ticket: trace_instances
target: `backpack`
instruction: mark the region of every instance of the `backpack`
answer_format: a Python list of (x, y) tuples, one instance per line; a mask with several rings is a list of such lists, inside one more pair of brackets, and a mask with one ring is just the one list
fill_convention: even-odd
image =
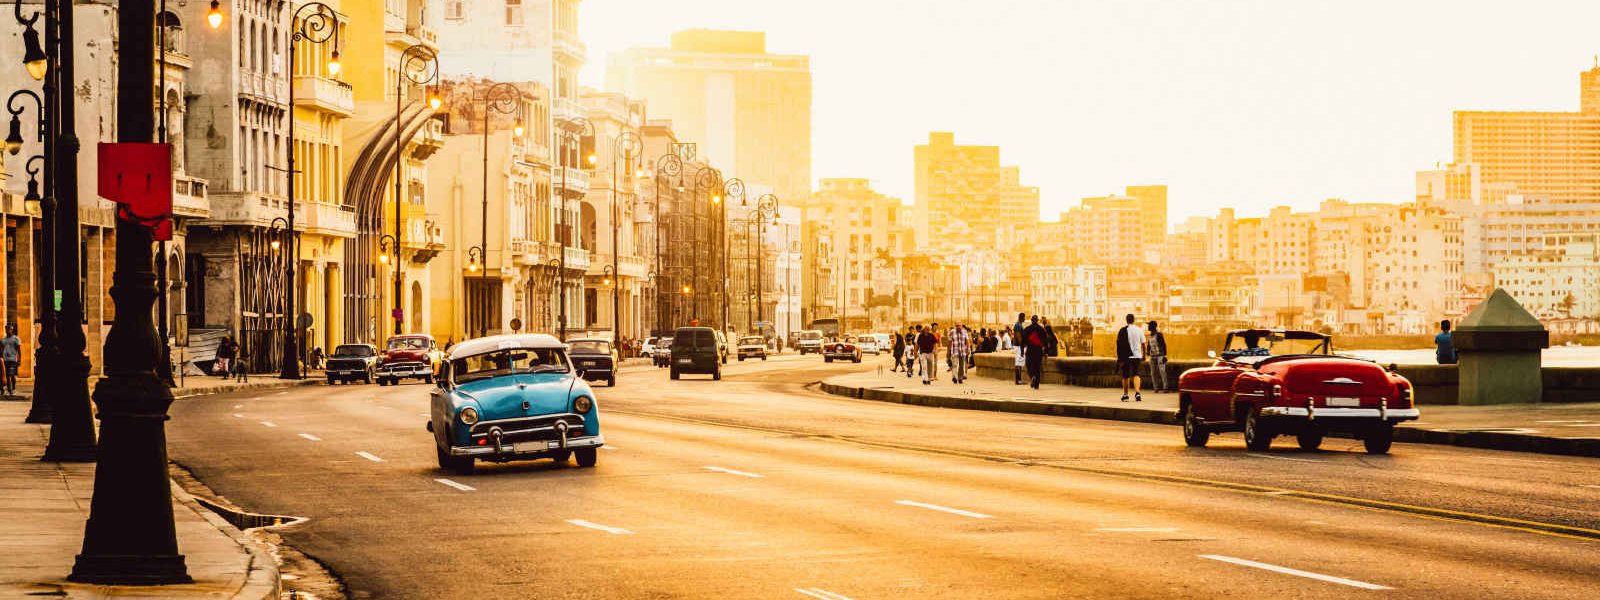
[(1124, 358), (1132, 357), (1132, 350), (1129, 337), (1128, 326), (1119, 329), (1117, 337), (1117, 355), (1119, 359)]

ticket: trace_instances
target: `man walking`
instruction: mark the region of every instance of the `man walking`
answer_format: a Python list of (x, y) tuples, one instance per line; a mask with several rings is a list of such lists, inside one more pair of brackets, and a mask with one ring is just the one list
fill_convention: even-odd
[(1146, 340), (1142, 329), (1134, 325), (1135, 318), (1133, 314), (1127, 314), (1125, 318), (1127, 324), (1119, 330), (1117, 337), (1117, 357), (1122, 386), (1121, 402), (1127, 402), (1129, 398), (1130, 382), (1135, 401), (1143, 401), (1140, 392), (1139, 371), (1146, 353)]
[(224, 336), (220, 342), (216, 350), (214, 372), (222, 376), (223, 379), (229, 379), (232, 373), (232, 359), (234, 358), (237, 348), (230, 336)]
[(952, 382), (956, 384), (964, 383), (968, 366), (968, 359), (970, 352), (970, 334), (964, 324), (953, 327), (948, 337), (948, 353), (951, 364)]
[(937, 337), (933, 332), (933, 328), (923, 329), (919, 328), (919, 332), (916, 343), (918, 360), (922, 377), (922, 382), (926, 385), (931, 384), (931, 380), (936, 378), (936, 351), (938, 343)]
[(903, 359), (906, 349), (906, 342), (904, 336), (899, 331), (895, 331), (893, 335), (892, 356), (893, 354), (893, 365), (891, 372), (897, 371), (901, 368)]
[(7, 324), (5, 328), (5, 336), (0, 339), (0, 362), (3, 362), (3, 383), (3, 395), (9, 397), (15, 395), (16, 381), (20, 364), (21, 352), (21, 341), (17, 334), (15, 324)]
[(1443, 320), (1440, 324), (1441, 333), (1437, 334), (1434, 339), (1436, 347), (1436, 358), (1438, 363), (1442, 365), (1457, 363), (1457, 356), (1453, 344), (1452, 323), (1448, 320)]
[(1021, 335), (1025, 352), (1025, 361), (1026, 369), (1030, 379), (1029, 383), (1031, 388), (1038, 389), (1042, 378), (1042, 367), (1044, 356), (1045, 330), (1039, 325), (1039, 317), (1035, 315), (1030, 318), (1030, 324), (1022, 330)]
[(1147, 345), (1149, 352), (1152, 387), (1153, 391), (1160, 393), (1173, 391), (1168, 372), (1167, 348), (1163, 334), (1158, 329), (1158, 322), (1153, 320), (1148, 323)]

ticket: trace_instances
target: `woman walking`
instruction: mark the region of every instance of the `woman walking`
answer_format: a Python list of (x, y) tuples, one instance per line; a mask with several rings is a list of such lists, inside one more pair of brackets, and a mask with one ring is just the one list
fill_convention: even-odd
[(905, 340), (903, 334), (897, 331), (893, 335), (892, 356), (893, 354), (894, 365), (890, 372), (897, 371), (901, 366), (906, 347)]

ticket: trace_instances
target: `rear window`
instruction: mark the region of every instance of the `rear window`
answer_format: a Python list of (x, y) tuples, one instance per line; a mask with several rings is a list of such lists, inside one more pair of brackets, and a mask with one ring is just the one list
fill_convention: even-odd
[(611, 350), (609, 342), (601, 341), (586, 340), (571, 342), (571, 349), (573, 353), (594, 354), (609, 354)]
[(716, 346), (716, 340), (714, 334), (711, 330), (706, 329), (704, 330), (681, 330), (677, 332), (673, 339), (673, 347), (699, 347), (703, 348)]
[(804, 340), (818, 340), (822, 337), (820, 331), (803, 331), (798, 334), (799, 339)]

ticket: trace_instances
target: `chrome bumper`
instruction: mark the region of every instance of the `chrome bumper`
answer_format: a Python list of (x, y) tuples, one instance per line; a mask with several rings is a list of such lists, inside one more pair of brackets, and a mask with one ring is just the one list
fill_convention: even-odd
[(1313, 407), (1291, 407), (1269, 406), (1261, 409), (1260, 414), (1264, 416), (1291, 417), (1298, 417), (1310, 419), (1328, 418), (1345, 419), (1380, 419), (1394, 421), (1414, 420), (1420, 417), (1420, 412), (1417, 408), (1401, 409), (1332, 407), (1317, 408)]
[(451, 456), (466, 456), (481, 457), (506, 456), (588, 448), (597, 448), (604, 445), (603, 434), (585, 437), (570, 438), (563, 441), (532, 441), (500, 446), (451, 447), (449, 451)]
[(377, 373), (390, 376), (425, 376), (433, 374), (432, 369), (426, 365), (419, 365), (403, 364), (405, 365), (383, 366), (377, 367)]

